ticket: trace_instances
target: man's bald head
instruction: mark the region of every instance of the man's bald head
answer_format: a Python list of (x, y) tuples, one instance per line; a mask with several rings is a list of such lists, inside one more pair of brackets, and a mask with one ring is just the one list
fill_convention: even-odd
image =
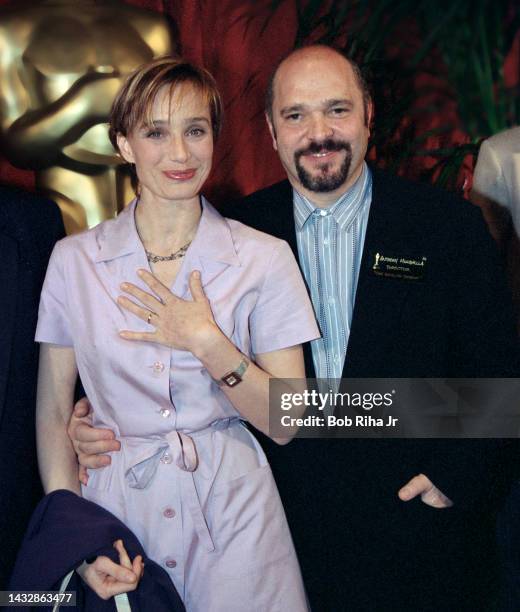
[(362, 94), (365, 117), (365, 122), (368, 128), (369, 107), (372, 103), (372, 99), (369, 87), (365, 78), (358, 64), (353, 60), (347, 57), (340, 51), (332, 47), (325, 45), (308, 45), (292, 51), (280, 60), (273, 72), (268, 83), (265, 100), (265, 111), (272, 124), (273, 118), (273, 106), (275, 91), (275, 83), (280, 72), (283, 74), (283, 69), (290, 69), (292, 62), (308, 58), (321, 58), (325, 59), (332, 57), (340, 58), (346, 62), (350, 67), (354, 75), (357, 84)]
[(274, 147), (294, 189), (312, 201), (315, 205), (328, 206), (344, 193), (360, 176), (368, 146), (372, 113), (372, 106), (367, 87), (356, 65), (337, 51), (329, 47), (315, 45), (295, 50), (281, 62), (273, 76), (268, 97), (267, 121)]

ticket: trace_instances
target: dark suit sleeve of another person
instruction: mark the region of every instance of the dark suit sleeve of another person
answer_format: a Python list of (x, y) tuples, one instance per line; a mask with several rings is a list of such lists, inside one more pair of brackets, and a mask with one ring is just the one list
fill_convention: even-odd
[(29, 517), (42, 493), (37, 470), (35, 439), (35, 412), (38, 353), (34, 338), (40, 293), (50, 253), (56, 241), (65, 235), (59, 207), (45, 199), (13, 188), (0, 187), (0, 251), (2, 255), (0, 270), (1, 303), (0, 308), (0, 537), (2, 553), (0, 557), (0, 588), (4, 588)]

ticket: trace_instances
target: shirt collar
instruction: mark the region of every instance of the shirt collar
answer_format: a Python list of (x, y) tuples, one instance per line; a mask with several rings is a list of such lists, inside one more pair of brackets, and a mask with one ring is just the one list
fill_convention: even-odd
[(347, 230), (366, 201), (371, 187), (372, 179), (370, 170), (364, 161), (361, 173), (355, 183), (330, 206), (326, 208), (320, 208), (315, 206), (312, 202), (293, 188), (294, 217), (296, 230), (300, 232), (313, 214), (332, 215), (341, 230)]
[[(201, 259), (213, 260), (230, 265), (240, 265), (230, 228), (226, 219), (201, 195), (202, 212), (196, 234), (188, 251), (196, 252)], [(137, 252), (143, 248), (135, 223), (135, 211), (138, 199), (134, 199), (116, 218), (108, 221), (99, 226), (96, 238), (98, 251), (95, 257), (96, 262), (106, 261)]]

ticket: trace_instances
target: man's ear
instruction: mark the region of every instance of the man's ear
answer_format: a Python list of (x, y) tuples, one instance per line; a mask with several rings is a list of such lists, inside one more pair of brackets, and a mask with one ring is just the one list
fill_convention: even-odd
[(274, 126), (268, 113), (265, 113), (265, 117), (271, 137), (274, 150), (278, 151), (276, 137), (276, 132)]
[(372, 100), (369, 100), (367, 104), (366, 111), (366, 125), (370, 134), (374, 117), (374, 106)]
[(126, 137), (119, 133), (117, 135), (117, 143), (119, 151), (124, 160), (129, 163), (135, 163), (135, 161), (132, 149)]

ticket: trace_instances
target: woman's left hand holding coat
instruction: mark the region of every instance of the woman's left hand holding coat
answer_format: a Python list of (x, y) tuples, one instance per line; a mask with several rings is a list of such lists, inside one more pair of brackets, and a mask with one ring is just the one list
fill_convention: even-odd
[(122, 540), (117, 540), (113, 545), (119, 555), (119, 564), (112, 561), (109, 557), (103, 556), (98, 556), (93, 563), (84, 562), (77, 570), (77, 572), (88, 586), (95, 591), (98, 596), (105, 600), (117, 595), (135, 590), (144, 573), (144, 564), (141, 555), (137, 555), (131, 562)]

